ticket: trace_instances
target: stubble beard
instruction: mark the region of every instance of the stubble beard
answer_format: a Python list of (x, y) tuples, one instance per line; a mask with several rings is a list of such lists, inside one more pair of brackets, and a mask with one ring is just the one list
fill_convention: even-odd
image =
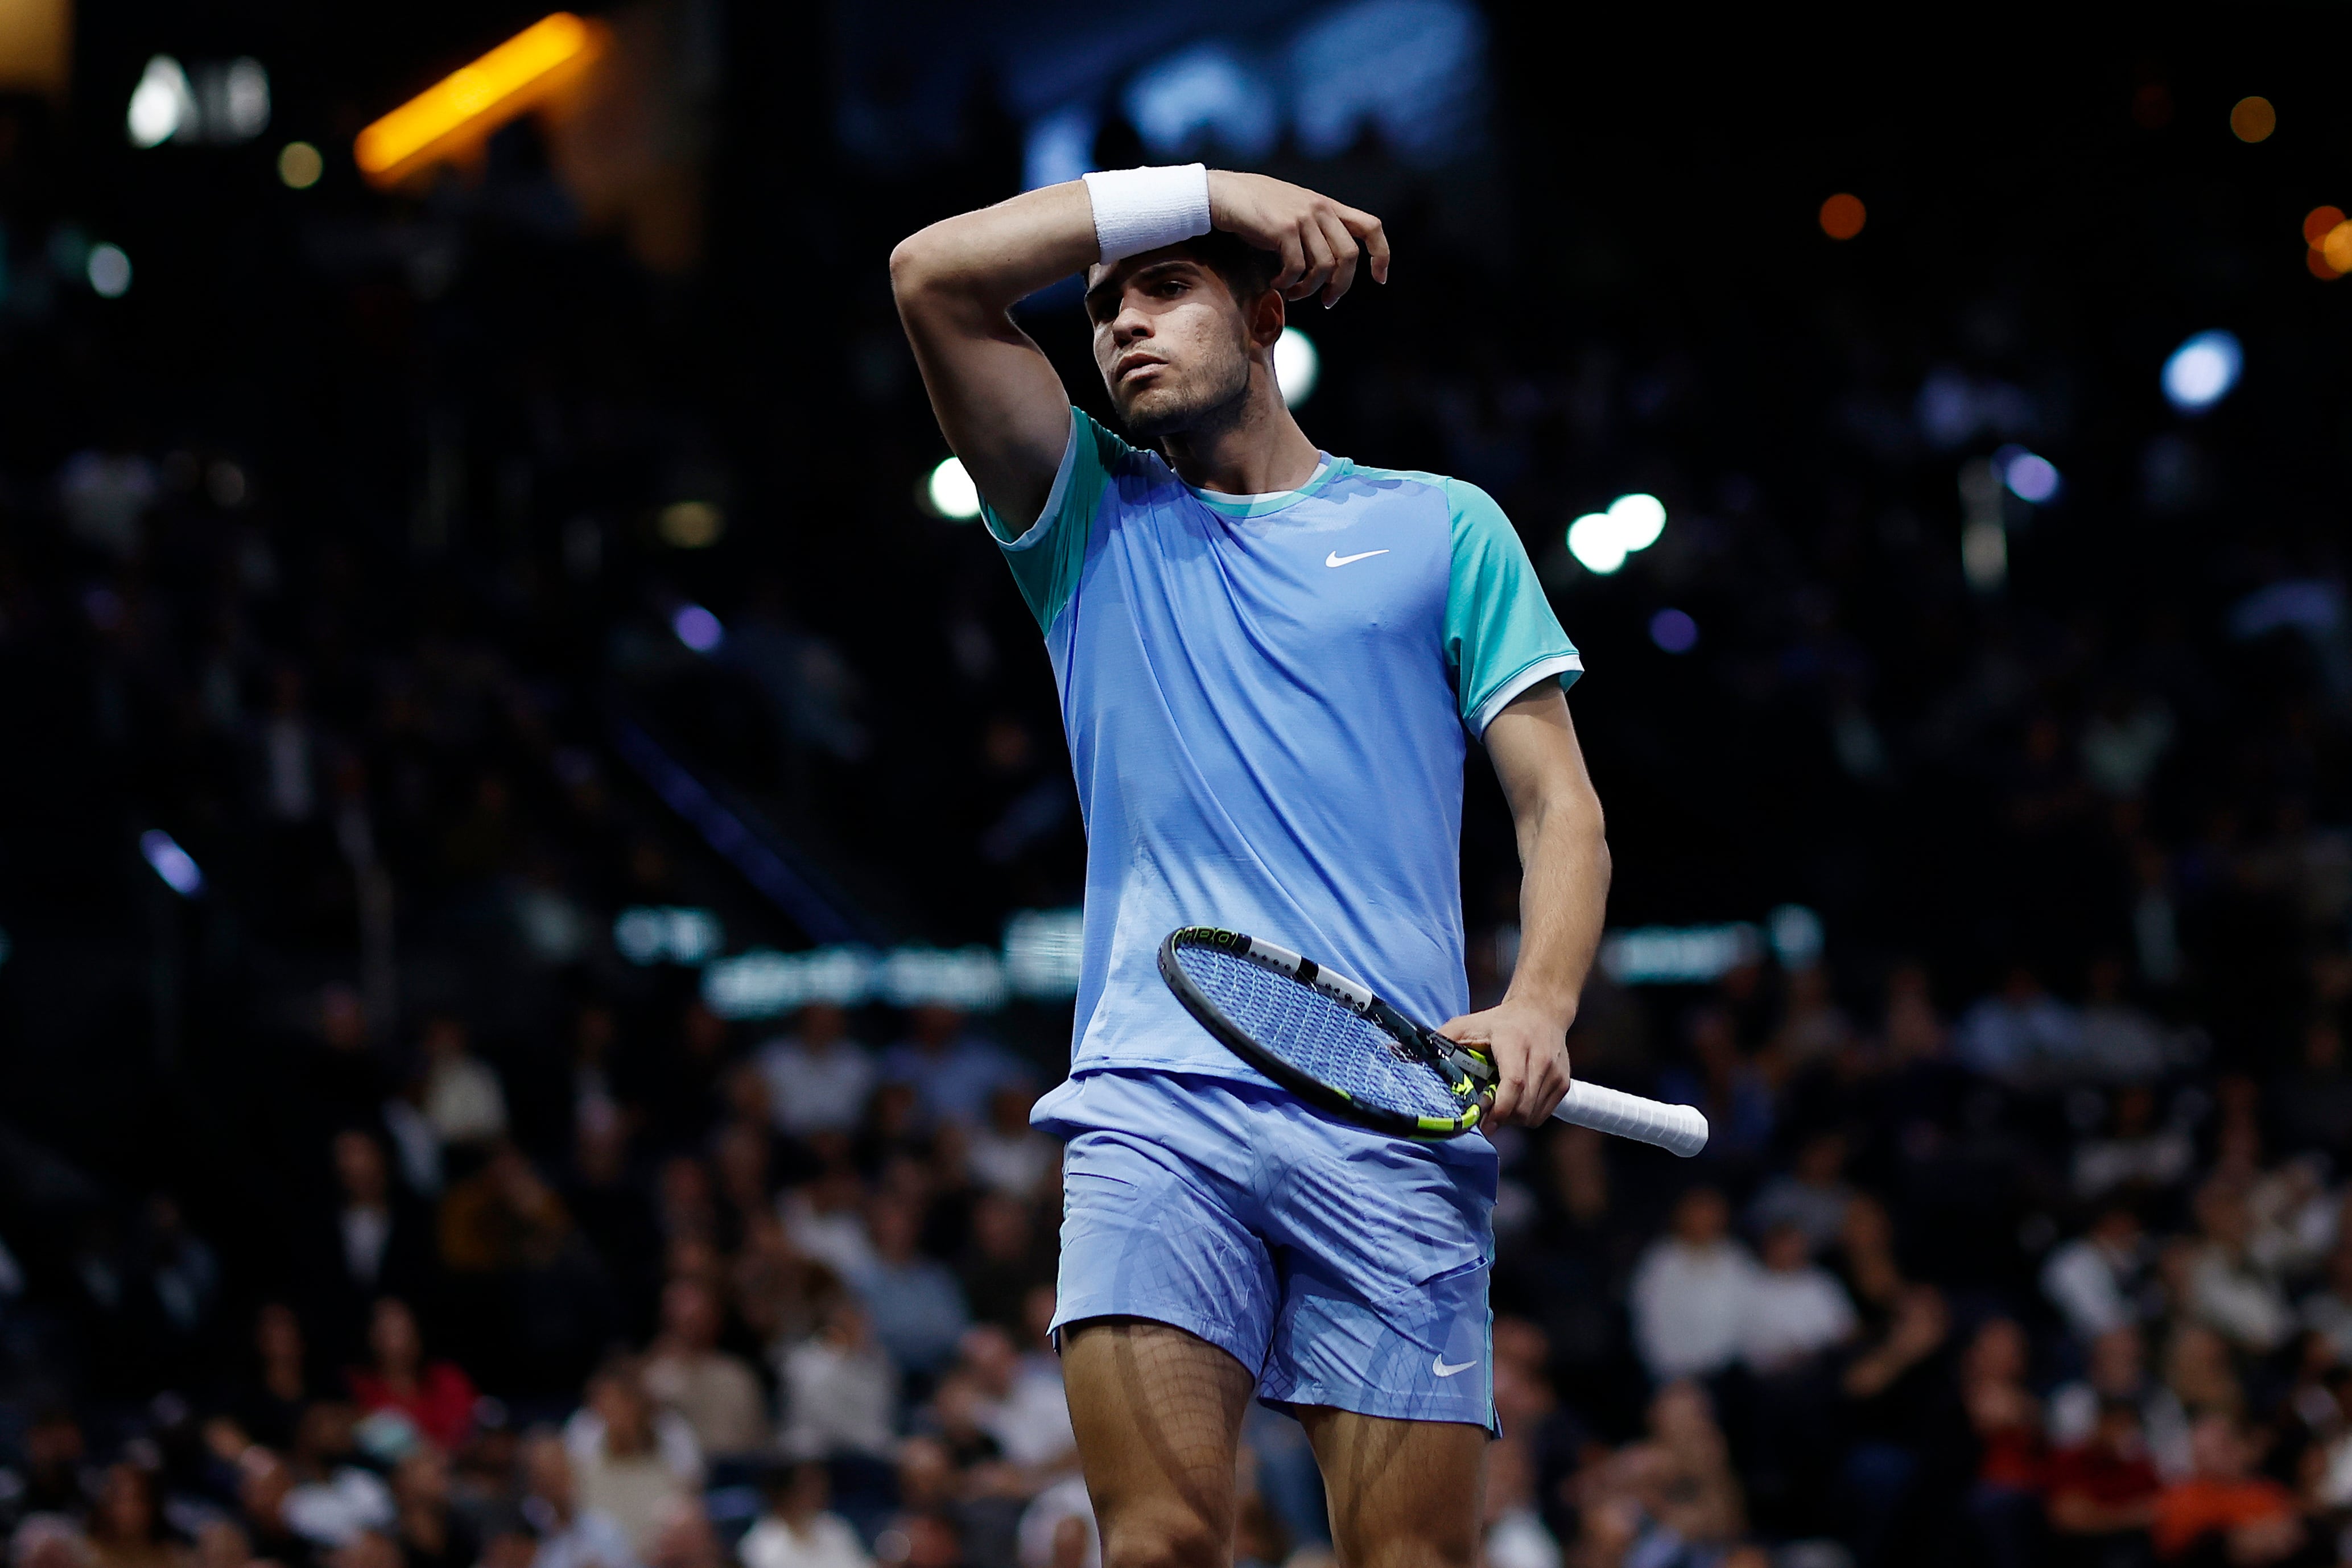
[(1121, 418), (1134, 437), (1147, 444), (1157, 444), (1171, 436), (1213, 432), (1240, 422), (1250, 388), (1250, 361), (1247, 353), (1235, 353), (1228, 363), (1227, 373), (1208, 384), (1189, 381), (1182, 388), (1153, 389), (1120, 409)]

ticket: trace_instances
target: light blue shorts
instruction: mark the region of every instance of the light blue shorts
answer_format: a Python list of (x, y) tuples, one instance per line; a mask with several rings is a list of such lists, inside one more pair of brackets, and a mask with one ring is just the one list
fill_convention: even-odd
[(1056, 1328), (1096, 1317), (1133, 1316), (1174, 1324), (1219, 1346), (1258, 1373), (1258, 1397), (1273, 1406), (1319, 1405), (1387, 1417), (1495, 1426), (1487, 1290), (1498, 1161), (1480, 1136), (1425, 1144), (1370, 1131), (1327, 1116), (1269, 1084), (1124, 1068), (1090, 1072), (1063, 1084), (1036, 1105), (1033, 1124), (1067, 1142)]

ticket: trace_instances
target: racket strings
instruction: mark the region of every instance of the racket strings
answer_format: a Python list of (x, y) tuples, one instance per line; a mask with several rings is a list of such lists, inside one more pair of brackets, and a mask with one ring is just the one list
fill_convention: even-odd
[(1225, 952), (1210, 948), (1179, 948), (1177, 958), (1187, 974), (1225, 1016), (1274, 1056), (1361, 1103), (1414, 1116), (1454, 1117), (1463, 1109), (1433, 1067), (1407, 1053), (1390, 1034), (1339, 1002), (1304, 984)]

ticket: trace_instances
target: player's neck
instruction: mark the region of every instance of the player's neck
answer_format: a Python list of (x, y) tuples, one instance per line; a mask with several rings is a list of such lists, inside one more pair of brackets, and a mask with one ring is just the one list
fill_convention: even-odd
[(1298, 426), (1267, 377), (1255, 379), (1237, 417), (1218, 424), (1171, 434), (1161, 444), (1171, 467), (1186, 483), (1202, 490), (1236, 496), (1275, 493), (1301, 488), (1314, 476), (1322, 456)]

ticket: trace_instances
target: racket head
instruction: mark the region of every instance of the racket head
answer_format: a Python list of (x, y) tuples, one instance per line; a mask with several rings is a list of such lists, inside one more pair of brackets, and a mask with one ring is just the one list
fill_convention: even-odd
[(1189, 925), (1171, 931), (1160, 945), (1158, 961), (1163, 980), (1190, 1015), (1233, 1052), (1282, 1087), (1320, 1110), (1378, 1131), (1417, 1140), (1449, 1140), (1477, 1129), (1491, 1100), (1491, 1071), (1480, 1058), (1412, 1021), (1360, 983), (1276, 944), (1222, 928)]

